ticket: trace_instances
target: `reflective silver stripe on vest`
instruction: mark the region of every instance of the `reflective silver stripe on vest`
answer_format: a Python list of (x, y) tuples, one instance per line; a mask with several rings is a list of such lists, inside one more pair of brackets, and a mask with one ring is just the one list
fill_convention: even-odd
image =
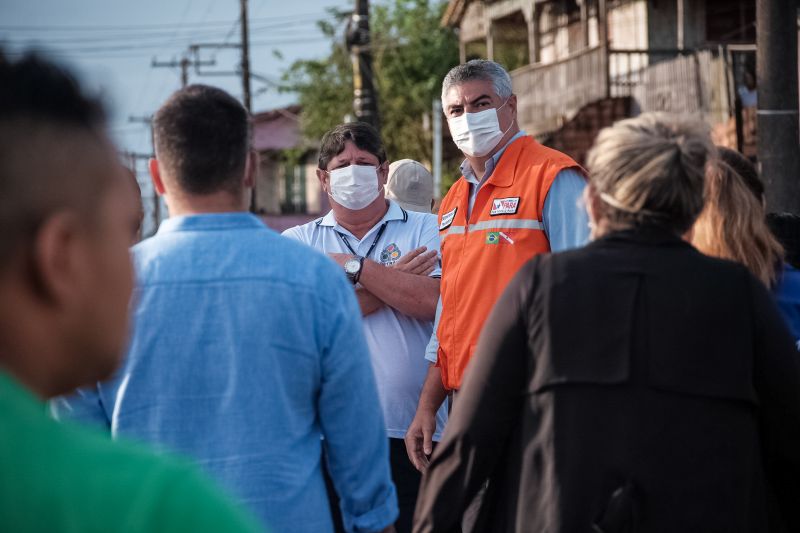
[(544, 230), (543, 223), (535, 219), (499, 219), (497, 220), (487, 220), (472, 224), (469, 225), (469, 231), (501, 229), (519, 229)]
[(450, 226), (445, 233), (440, 237), (443, 238), (450, 234), (464, 234), (465, 232), (465, 227), (463, 226)]
[[(469, 225), (469, 231), (515, 229), (544, 230), (543, 222), (535, 219), (499, 219), (497, 220), (489, 220), (483, 221)], [(465, 226), (450, 226), (447, 231), (441, 237), (442, 239), (451, 234), (465, 234)]]

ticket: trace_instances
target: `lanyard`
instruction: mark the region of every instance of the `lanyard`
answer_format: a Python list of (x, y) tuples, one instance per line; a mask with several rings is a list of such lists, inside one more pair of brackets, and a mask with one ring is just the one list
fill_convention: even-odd
[[(374, 250), (384, 231), (389, 221), (383, 223), (378, 231), (376, 236), (367, 252), (364, 257), (368, 259)], [(337, 234), (348, 249), (354, 256), (359, 256), (356, 252), (351, 246), (348, 241), (346, 235), (338, 231), (336, 231)]]

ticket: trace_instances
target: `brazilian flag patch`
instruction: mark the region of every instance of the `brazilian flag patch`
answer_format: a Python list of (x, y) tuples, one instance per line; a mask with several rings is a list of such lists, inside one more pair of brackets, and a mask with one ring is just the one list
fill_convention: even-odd
[(487, 232), (486, 237), (486, 244), (498, 244), (500, 239), (499, 232)]

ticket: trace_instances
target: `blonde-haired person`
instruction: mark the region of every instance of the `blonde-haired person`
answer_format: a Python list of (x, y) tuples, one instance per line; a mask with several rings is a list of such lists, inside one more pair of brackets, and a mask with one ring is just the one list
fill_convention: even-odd
[(783, 256), (783, 248), (767, 226), (765, 208), (764, 187), (754, 166), (743, 156), (736, 151), (719, 147), (717, 160), (708, 170), (706, 184), (706, 206), (693, 227), (692, 243), (699, 250), (708, 255), (736, 261), (744, 265), (768, 287), (773, 287), (777, 281)]
[(488, 490), (474, 531), (569, 531), (640, 532), (697, 531), (762, 532), (782, 521), (787, 530), (800, 531), (800, 364), (791, 339), (766, 288), (740, 264), (703, 255), (682, 239), (703, 208), (704, 173), (715, 152), (704, 125), (662, 114), (649, 114), (619, 122), (600, 133), (587, 161), (590, 174), (587, 199), (595, 240), (582, 249), (538, 256), (526, 264), (507, 288), (486, 323), (447, 428), (423, 480), (415, 516), (415, 532), (450, 531), (477, 490), (489, 479)]

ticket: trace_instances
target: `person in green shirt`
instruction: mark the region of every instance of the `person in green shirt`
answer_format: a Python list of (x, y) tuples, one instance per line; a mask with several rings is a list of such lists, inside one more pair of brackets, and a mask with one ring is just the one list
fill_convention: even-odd
[(106, 131), (102, 104), (84, 95), (78, 83), (67, 72), (31, 54), (13, 62), (0, 51), (0, 287), (0, 532), (149, 532), (154, 531), (251, 532), (260, 530), (253, 519), (228, 501), (208, 482), (182, 461), (156, 456), (134, 446), (111, 441), (108, 437), (48, 418), (44, 400), (108, 377), (119, 363), (125, 343), (133, 275), (128, 246), (139, 220), (134, 196)]

